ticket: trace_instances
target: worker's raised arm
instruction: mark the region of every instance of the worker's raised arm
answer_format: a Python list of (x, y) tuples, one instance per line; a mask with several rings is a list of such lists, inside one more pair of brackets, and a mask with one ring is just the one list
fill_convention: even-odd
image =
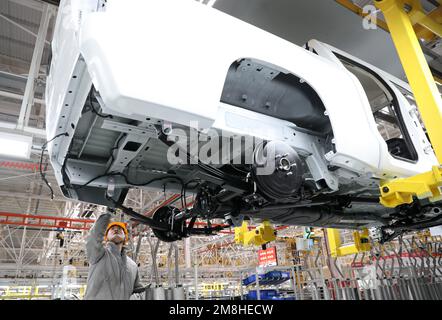
[(111, 214), (107, 213), (101, 215), (96, 221), (90, 232), (89, 237), (88, 235), (86, 246), (87, 258), (90, 264), (94, 264), (98, 262), (103, 256), (105, 252), (103, 245), (103, 241), (105, 232), (111, 218)]

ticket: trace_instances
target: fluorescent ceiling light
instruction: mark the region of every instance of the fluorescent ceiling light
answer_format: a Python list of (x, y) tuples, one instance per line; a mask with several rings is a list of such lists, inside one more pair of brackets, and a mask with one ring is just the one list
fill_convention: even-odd
[(28, 136), (12, 134), (0, 132), (0, 155), (17, 158), (28, 159), (30, 158), (30, 155), (32, 143), (32, 137)]

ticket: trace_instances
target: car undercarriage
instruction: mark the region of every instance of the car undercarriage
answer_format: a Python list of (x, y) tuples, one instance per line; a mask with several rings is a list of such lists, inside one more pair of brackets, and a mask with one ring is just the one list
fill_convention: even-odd
[[(113, 10), (86, 8), (78, 24), (75, 19), (59, 22), (55, 38), (64, 37), (72, 40), (55, 44), (47, 88), (48, 136), (55, 138), (47, 145), (61, 191), (68, 198), (118, 208), (140, 222), (151, 226), (163, 241), (174, 241), (193, 234), (211, 234), (225, 228), (239, 225), (243, 219), (267, 220), (276, 224), (356, 229), (377, 227), (383, 241), (387, 241), (408, 230), (431, 227), (442, 223), (441, 203), (417, 198), (393, 208), (380, 204), (381, 182), (413, 176), (429, 170), (438, 163), (422, 125), (408, 84), (344, 52), (315, 40), (300, 47), (216, 11), (204, 11), (190, 2), (174, 4), (195, 15), (195, 21), (188, 21), (162, 1), (141, 3), (145, 7), (143, 19), (133, 19), (134, 12), (119, 2), (113, 3)], [(130, 188), (146, 188), (174, 192), (180, 196), (180, 205), (161, 208), (151, 217), (146, 217), (123, 205), (125, 196)], [(154, 46), (121, 37), (139, 29), (160, 31), (147, 34)], [(169, 28), (168, 20), (157, 18), (163, 15), (171, 19), (183, 26), (178, 30)], [(195, 228), (196, 219), (207, 220), (207, 228)], [(204, 22), (212, 32), (209, 38), (198, 26)], [(120, 31), (113, 22), (116, 17), (125, 21)], [(232, 38), (224, 28), (227, 24), (239, 36)], [(226, 225), (210, 224), (213, 219), (225, 219)], [(61, 60), (60, 51), (73, 53)], [(179, 55), (175, 47), (179, 44), (183, 47)], [(107, 34), (115, 34), (115, 39), (110, 39)]]
[[(161, 159), (175, 144), (175, 140), (170, 138), (179, 126), (168, 132), (163, 123), (153, 121), (147, 125), (101, 113), (97, 91), (92, 89), (78, 125), (87, 129), (90, 135), (86, 143), (80, 137), (84, 132), (77, 130), (62, 170), (64, 182), (62, 189), (65, 196), (118, 208), (139, 222), (151, 226), (156, 236), (164, 241), (176, 241), (194, 234), (210, 235), (226, 228), (240, 225), (244, 219), (268, 220), (276, 224), (357, 229), (374, 227), (379, 229), (382, 241), (390, 240), (406, 231), (434, 226), (441, 223), (442, 218), (440, 206), (416, 200), (413, 204), (392, 208), (386, 208), (379, 204), (379, 191), (377, 184), (350, 176), (348, 185), (341, 183), (339, 190), (331, 190), (324, 180), (315, 181), (306, 162), (308, 157), (281, 141), (261, 141), (251, 150), (252, 164), (246, 164), (246, 151), (241, 152), (235, 160), (225, 164), (210, 164), (199, 160), (191, 161), (198, 156), (189, 154), (190, 147), (181, 145), (178, 151), (183, 151), (184, 157), (179, 164), (171, 165)], [(180, 194), (180, 205), (161, 207), (150, 219), (123, 205), (125, 195), (130, 188), (141, 188), (145, 187), (175, 191)], [(119, 132), (108, 139), (108, 151), (100, 154), (93, 154), (93, 144), (106, 138), (99, 135), (108, 118), (126, 124), (126, 132)], [(151, 138), (144, 144), (130, 140), (133, 136), (131, 128), (142, 130), (150, 129)], [(124, 171), (115, 171), (115, 165), (121, 159), (127, 160), (127, 153), (137, 153), (128, 164), (122, 163)], [(260, 167), (270, 166), (269, 161), (273, 162), (273, 171), (269, 174), (261, 175), (257, 172)], [(195, 222), (198, 218), (208, 222), (208, 227), (196, 229)], [(315, 137), (316, 141), (324, 143), (332, 138), (318, 133)], [(223, 219), (228, 224), (212, 226), (210, 220)], [(84, 175), (83, 183), (71, 183), (72, 177)], [(328, 167), (331, 172), (339, 171), (341, 181), (345, 181), (342, 169)], [(236, 143), (243, 150), (247, 150), (244, 139)], [(193, 195), (191, 206), (186, 203), (189, 195)], [(299, 134), (305, 134), (309, 129), (300, 129)], [(192, 129), (181, 127), (182, 131), (188, 133)], [(225, 138), (216, 136), (220, 145)], [(200, 143), (196, 149), (201, 150), (205, 143)], [(89, 172), (101, 172), (94, 176)], [(236, 144), (228, 139), (231, 145)]]

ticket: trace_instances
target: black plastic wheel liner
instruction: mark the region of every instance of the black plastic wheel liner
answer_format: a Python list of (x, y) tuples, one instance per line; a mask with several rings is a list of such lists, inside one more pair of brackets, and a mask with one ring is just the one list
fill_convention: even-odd
[(331, 125), (328, 117), (324, 114), (325, 107), (320, 98), (313, 88), (308, 84), (298, 77), (292, 74), (283, 72), (263, 63), (257, 62), (252, 59), (243, 59), (233, 63), (229, 69), (226, 78), (221, 98), (222, 102), (281, 119), (289, 121), (303, 128), (323, 133), (331, 132)]

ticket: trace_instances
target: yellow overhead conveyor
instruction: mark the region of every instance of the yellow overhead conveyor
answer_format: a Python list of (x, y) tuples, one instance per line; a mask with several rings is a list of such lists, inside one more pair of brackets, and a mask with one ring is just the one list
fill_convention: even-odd
[[(442, 18), (442, 5), (432, 11), (427, 15), (423, 10), (419, 0), (411, 0), (407, 1), (401, 0), (403, 4), (404, 9), (408, 13), (412, 26), (417, 37), (426, 41), (433, 41), (440, 37)], [(367, 9), (367, 7), (363, 8), (353, 3), (352, 0), (334, 0), (339, 4), (370, 22), (380, 28), (388, 32), (390, 32), (387, 22), (379, 18), (376, 13)], [(434, 80), (442, 86), (442, 79), (433, 74)]]

